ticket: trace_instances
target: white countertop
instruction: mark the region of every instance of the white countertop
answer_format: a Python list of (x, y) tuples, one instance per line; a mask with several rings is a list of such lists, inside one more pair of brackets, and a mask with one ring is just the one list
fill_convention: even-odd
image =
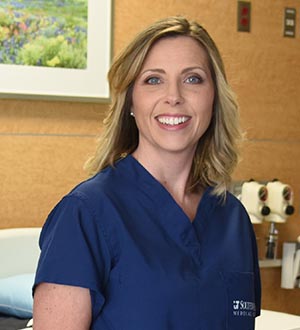
[(261, 312), (261, 316), (257, 317), (256, 319), (256, 323), (255, 330), (300, 330), (300, 316), (283, 313), (266, 310), (262, 310)]

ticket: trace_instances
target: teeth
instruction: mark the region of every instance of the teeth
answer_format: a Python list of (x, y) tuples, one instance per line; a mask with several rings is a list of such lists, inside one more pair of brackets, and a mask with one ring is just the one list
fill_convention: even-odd
[(158, 120), (161, 124), (173, 126), (181, 124), (187, 121), (190, 118), (182, 116), (184, 117), (158, 117)]

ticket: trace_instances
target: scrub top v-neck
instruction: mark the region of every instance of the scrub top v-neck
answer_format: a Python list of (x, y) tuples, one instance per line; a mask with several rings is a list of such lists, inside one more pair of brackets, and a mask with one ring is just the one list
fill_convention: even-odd
[(254, 317), (260, 314), (260, 284), (255, 237), (247, 213), (237, 199), (228, 192), (225, 203), (218, 197), (212, 194), (212, 188), (206, 189), (199, 204), (195, 218), (192, 223), (186, 215), (163, 186), (130, 155), (116, 163), (115, 167), (109, 167), (90, 179), (80, 184), (61, 200), (50, 214), (43, 228), (40, 239), (41, 254), (36, 275), (35, 286), (42, 282), (79, 286), (89, 289), (91, 293), (93, 318), (91, 329), (100, 330), (254, 330)]

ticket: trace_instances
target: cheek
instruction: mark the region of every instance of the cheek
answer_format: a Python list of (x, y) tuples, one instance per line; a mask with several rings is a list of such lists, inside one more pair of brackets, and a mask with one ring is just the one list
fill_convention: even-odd
[(208, 116), (212, 116), (214, 104), (214, 94), (210, 92), (206, 93), (204, 92), (199, 98), (199, 96), (194, 100), (195, 108), (198, 109), (203, 116), (207, 115)]
[(205, 101), (206, 105), (206, 107), (209, 114), (210, 112), (210, 116), (212, 116), (214, 105), (215, 94), (213, 90), (209, 90), (207, 93), (206, 102)]
[(152, 96), (146, 95), (144, 94), (146, 93), (139, 93), (138, 91), (135, 93), (133, 93), (132, 98), (132, 106), (131, 108), (132, 110), (135, 114), (137, 116), (140, 114), (145, 115), (149, 114), (152, 112), (154, 105), (154, 100)]
[(214, 97), (215, 96), (211, 95), (209, 97), (201, 98), (198, 102), (197, 106), (198, 112), (199, 128), (200, 130), (207, 129), (211, 122), (213, 115), (214, 101)]

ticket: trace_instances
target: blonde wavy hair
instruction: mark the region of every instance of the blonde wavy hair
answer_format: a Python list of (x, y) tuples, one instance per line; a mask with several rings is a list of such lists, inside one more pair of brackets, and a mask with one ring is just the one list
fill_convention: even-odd
[(225, 197), (227, 188), (231, 181), (231, 175), (238, 161), (238, 143), (242, 135), (239, 126), (239, 120), (238, 107), (235, 96), (227, 82), (223, 62), (219, 52), (213, 40), (204, 28), (196, 22), (180, 16), (164, 18), (150, 26), (140, 33), (115, 59), (108, 74), (111, 96), (111, 105), (104, 122), (104, 130), (98, 141), (96, 152), (87, 162), (85, 167), (92, 176), (108, 166), (113, 166), (117, 160), (134, 151), (138, 145), (138, 131), (135, 121), (130, 114), (132, 103), (132, 92), (135, 81), (141, 70), (146, 57), (153, 44), (164, 37), (188, 36), (197, 41), (202, 48), (206, 51), (215, 89), (213, 116), (209, 127), (198, 143), (190, 175), (188, 189), (195, 192), (200, 187), (213, 186), (213, 193)]

